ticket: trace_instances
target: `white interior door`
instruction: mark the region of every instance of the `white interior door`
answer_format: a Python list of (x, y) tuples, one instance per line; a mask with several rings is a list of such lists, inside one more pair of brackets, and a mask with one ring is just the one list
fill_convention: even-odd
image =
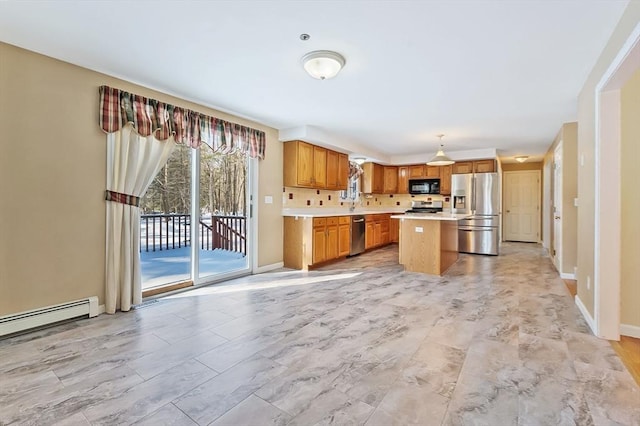
[(530, 171), (510, 171), (504, 172), (504, 239), (508, 241), (539, 242), (540, 224), (540, 172), (536, 170)]
[(562, 191), (562, 141), (560, 141), (554, 152), (554, 179), (553, 188), (554, 192), (553, 197), (553, 227), (554, 231), (553, 235), (552, 256), (556, 267), (558, 271), (562, 272), (562, 202), (563, 198)]

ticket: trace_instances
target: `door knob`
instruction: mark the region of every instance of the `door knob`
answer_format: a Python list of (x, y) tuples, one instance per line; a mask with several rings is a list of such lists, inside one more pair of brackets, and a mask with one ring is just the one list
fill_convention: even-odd
[(555, 216), (554, 219), (559, 219), (562, 217), (559, 216)]

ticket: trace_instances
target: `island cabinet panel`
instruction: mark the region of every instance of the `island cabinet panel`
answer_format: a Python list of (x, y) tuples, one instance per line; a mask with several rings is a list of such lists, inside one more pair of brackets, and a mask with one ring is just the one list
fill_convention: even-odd
[(408, 192), (409, 167), (405, 166), (398, 167), (397, 191), (398, 194), (407, 194)]
[(424, 220), (414, 219), (402, 219), (400, 233), (400, 262), (408, 271), (426, 273), (436, 275), (441, 275), (458, 260), (457, 221)]
[(440, 195), (451, 195), (451, 184), (452, 166), (450, 165), (448, 166), (442, 166), (441, 168)]
[(383, 193), (388, 194), (393, 194), (397, 193), (398, 187), (398, 168), (395, 166), (383, 166)]

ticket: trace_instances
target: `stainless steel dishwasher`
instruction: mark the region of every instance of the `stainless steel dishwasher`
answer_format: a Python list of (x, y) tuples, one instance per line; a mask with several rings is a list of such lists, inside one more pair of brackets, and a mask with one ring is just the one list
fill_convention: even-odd
[(361, 253), (365, 251), (365, 219), (364, 215), (353, 215), (351, 221), (351, 233), (350, 256), (352, 256)]

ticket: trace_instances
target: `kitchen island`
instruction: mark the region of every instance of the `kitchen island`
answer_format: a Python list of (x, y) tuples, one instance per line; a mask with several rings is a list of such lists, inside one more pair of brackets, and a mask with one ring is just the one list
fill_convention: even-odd
[(457, 221), (469, 216), (465, 214), (439, 213), (432, 214), (426, 213), (424, 214), (414, 214), (394, 215), (390, 218), (400, 220), (399, 252), (399, 262), (407, 271), (424, 273), (436, 275), (441, 275), (458, 260), (458, 226)]

